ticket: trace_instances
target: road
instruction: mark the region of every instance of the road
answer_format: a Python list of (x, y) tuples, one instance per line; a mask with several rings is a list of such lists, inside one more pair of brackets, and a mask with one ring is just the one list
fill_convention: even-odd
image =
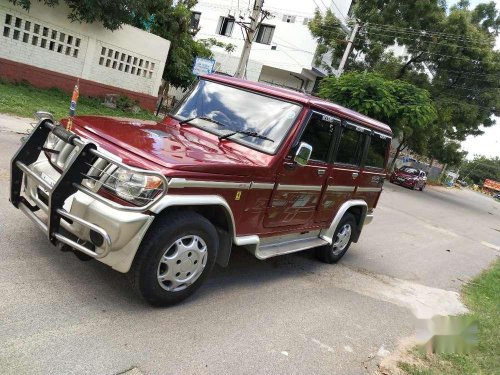
[(310, 250), (261, 262), (243, 250), (235, 250), (228, 268), (216, 268), (199, 293), (181, 305), (165, 309), (152, 308), (138, 299), (129, 288), (124, 276), (97, 262), (81, 262), (72, 254), (59, 252), (29, 220), (8, 203), (8, 163), (19, 144), (20, 135), (13, 132), (4, 116), (0, 121), (0, 234), (0, 374), (119, 374), (131, 369), (138, 374), (363, 374), (375, 372), (380, 361), (397, 348), (401, 339), (414, 333), (414, 316), (429, 317), (436, 313), (453, 314), (465, 311), (456, 293), (464, 283), (490, 264), (500, 254), (500, 204), (475, 192), (429, 187), (421, 193), (387, 183), (372, 224), (366, 227), (361, 239), (337, 265), (327, 265), (316, 261)]

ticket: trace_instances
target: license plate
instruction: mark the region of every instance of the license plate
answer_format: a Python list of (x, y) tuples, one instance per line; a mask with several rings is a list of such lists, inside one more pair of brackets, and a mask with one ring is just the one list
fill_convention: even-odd
[(397, 180), (403, 182), (406, 180), (402, 178), (398, 178)]

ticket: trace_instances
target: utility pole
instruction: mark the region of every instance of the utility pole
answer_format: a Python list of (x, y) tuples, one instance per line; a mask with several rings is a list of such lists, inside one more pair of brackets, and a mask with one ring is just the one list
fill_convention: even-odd
[(267, 16), (265, 12), (263, 17), (259, 22), (259, 17), (260, 17), (264, 0), (255, 0), (252, 14), (250, 17), (251, 22), (248, 26), (244, 23), (239, 24), (245, 29), (246, 35), (245, 41), (236, 72), (234, 77), (240, 78), (244, 77), (248, 61), (250, 55), (251, 47), (254, 37), (258, 27), (264, 18)]
[(360, 26), (358, 22), (356, 22), (349, 38), (347, 45), (337, 71), (337, 77), (341, 75), (343, 72), (345, 65), (350, 54), (353, 42), (358, 31)]

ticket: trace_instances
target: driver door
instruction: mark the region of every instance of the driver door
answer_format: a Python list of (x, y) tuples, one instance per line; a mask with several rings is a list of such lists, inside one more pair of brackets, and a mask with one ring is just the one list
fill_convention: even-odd
[(333, 123), (329, 121), (332, 117), (316, 112), (312, 112), (296, 144), (304, 142), (312, 146), (312, 153), (307, 165), (300, 166), (293, 161), (293, 155), (289, 155), (283, 162), (281, 169), (278, 174), (276, 186), (268, 208), (264, 222), (264, 227), (307, 227), (313, 224), (318, 209), (322, 207), (319, 203), (321, 199), (331, 167), (328, 162), (332, 151), (332, 143), (334, 128)]

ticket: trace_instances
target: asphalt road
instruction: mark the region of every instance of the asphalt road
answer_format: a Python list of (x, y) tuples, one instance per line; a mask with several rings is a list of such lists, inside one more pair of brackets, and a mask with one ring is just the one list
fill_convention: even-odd
[(451, 314), (465, 311), (456, 293), (463, 283), (489, 265), (500, 254), (500, 204), (472, 191), (429, 188), (423, 192), (413, 191), (387, 183), (372, 224), (366, 228), (359, 243), (354, 245), (338, 265), (328, 265), (318, 262), (309, 251), (260, 262), (242, 249), (235, 251), (228, 268), (217, 268), (198, 293), (183, 304), (167, 309), (152, 308), (138, 299), (129, 288), (124, 276), (97, 262), (81, 262), (72, 254), (59, 252), (29, 220), (8, 202), (9, 159), (18, 147), (20, 135), (6, 130), (5, 117), (0, 119), (0, 360), (0, 374), (118, 374), (135, 367), (135, 374), (363, 374), (375, 372), (379, 361), (397, 348), (400, 339), (414, 334), (413, 316), (428, 317), (436, 313)]

